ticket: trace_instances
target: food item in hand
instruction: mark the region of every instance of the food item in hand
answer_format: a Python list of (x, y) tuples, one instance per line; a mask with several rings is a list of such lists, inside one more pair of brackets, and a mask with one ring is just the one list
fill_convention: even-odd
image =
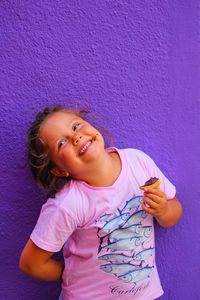
[(155, 177), (152, 177), (154, 178), (150, 178), (148, 181), (147, 180), (143, 186), (140, 186), (140, 189), (143, 190), (146, 188), (150, 188), (154, 189), (158, 188), (161, 182), (161, 180)]

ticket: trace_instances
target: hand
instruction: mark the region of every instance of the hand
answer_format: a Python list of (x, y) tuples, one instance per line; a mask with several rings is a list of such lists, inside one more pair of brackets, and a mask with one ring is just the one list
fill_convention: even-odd
[(167, 198), (164, 192), (162, 192), (158, 187), (157, 189), (145, 188), (144, 193), (142, 208), (144, 211), (148, 213), (157, 218), (164, 216), (167, 211), (168, 204), (167, 199)]

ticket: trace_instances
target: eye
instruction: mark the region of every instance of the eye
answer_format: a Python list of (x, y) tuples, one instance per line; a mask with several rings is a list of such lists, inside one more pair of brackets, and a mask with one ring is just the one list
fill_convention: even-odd
[(58, 144), (58, 149), (59, 149), (66, 143), (68, 142), (66, 141), (68, 140), (65, 139), (61, 140)]
[(80, 123), (77, 123), (73, 125), (73, 131), (77, 131), (76, 130), (80, 125)]

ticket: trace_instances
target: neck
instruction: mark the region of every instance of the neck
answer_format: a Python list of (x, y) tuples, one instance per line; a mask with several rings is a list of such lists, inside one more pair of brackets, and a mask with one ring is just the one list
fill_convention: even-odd
[(111, 186), (116, 180), (118, 177), (121, 171), (121, 162), (119, 156), (116, 152), (109, 153), (105, 151), (105, 155), (100, 159), (96, 161), (94, 166), (88, 173), (85, 179), (84, 180), (85, 182), (92, 186), (101, 187)]

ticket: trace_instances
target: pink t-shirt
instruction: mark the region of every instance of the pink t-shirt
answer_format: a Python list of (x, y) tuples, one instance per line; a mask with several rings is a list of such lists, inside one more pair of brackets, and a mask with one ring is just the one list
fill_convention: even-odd
[(109, 300), (113, 299), (134, 300), (149, 300), (157, 298), (163, 294), (155, 262), (155, 251), (153, 217), (142, 210), (141, 206), (143, 192), (138, 188), (153, 176), (162, 179), (160, 189), (166, 193), (168, 199), (175, 197), (175, 188), (156, 166), (152, 159), (141, 151), (134, 149), (119, 150), (115, 148), (109, 148), (109, 152), (117, 151), (121, 159), (122, 169), (118, 178), (112, 186), (106, 187), (92, 187), (82, 181), (73, 180), (62, 189), (53, 199), (49, 199), (43, 206), (37, 223), (31, 235), (32, 241), (39, 247), (45, 250), (55, 252), (60, 250), (64, 244), (63, 252), (65, 263), (65, 269), (63, 275), (62, 292), (65, 300)]

